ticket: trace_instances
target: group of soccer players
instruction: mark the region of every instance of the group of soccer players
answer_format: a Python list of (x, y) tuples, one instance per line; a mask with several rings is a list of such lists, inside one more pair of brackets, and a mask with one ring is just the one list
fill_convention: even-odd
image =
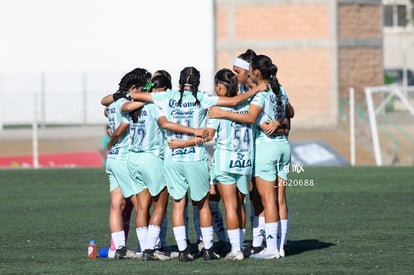
[[(195, 67), (186, 67), (180, 72), (178, 90), (172, 89), (171, 78), (168, 72), (161, 70), (152, 74), (141, 68), (134, 69), (121, 79), (118, 91), (103, 98), (101, 102), (106, 108), (111, 139), (107, 144), (108, 151), (106, 169), (110, 181), (111, 204), (109, 219), (113, 256), (119, 259), (137, 257), (135, 252), (126, 248), (125, 212), (128, 208), (127, 202), (131, 201), (136, 213), (135, 226), (142, 260), (160, 260), (177, 257), (181, 261), (190, 261), (194, 259), (189, 247), (186, 211), (189, 198), (195, 207), (199, 219), (200, 245), (199, 251), (205, 260), (219, 259), (220, 255), (213, 246), (213, 226), (210, 196), (221, 197), (224, 206), (227, 235), (231, 249), (224, 255), (226, 260), (241, 260), (245, 258), (268, 259), (284, 257), (288, 226), (288, 215), (285, 191), (290, 162), (290, 146), (288, 140), (290, 120), (294, 115), (294, 111), (283, 88), (276, 77), (277, 67), (268, 56), (258, 55), (251, 49), (235, 58), (233, 70), (225, 69), (218, 70), (214, 79), (215, 95), (199, 90), (200, 73)], [(179, 253), (172, 253), (166, 249), (166, 211), (169, 197), (172, 205), (172, 227)], [(246, 231), (246, 197), (250, 193), (253, 244), (248, 248), (243, 248)], [(211, 141), (214, 145), (214, 152), (210, 162), (205, 144)]]

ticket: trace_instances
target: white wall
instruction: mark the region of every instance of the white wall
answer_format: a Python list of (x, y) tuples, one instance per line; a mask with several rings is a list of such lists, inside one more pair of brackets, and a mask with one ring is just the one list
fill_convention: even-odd
[[(0, 0), (0, 124), (5, 124), (30, 120), (33, 113), (30, 109), (32, 94), (43, 93), (51, 100), (45, 100), (46, 107), (54, 118), (62, 113), (54, 114), (55, 107), (61, 105), (81, 104), (72, 97), (85, 97), (84, 92), (88, 93), (88, 113), (93, 112), (91, 120), (101, 119), (102, 107), (97, 104), (102, 96), (116, 89), (119, 81), (123, 74), (137, 67), (143, 67), (149, 70), (166, 69), (173, 75), (173, 87), (177, 87), (179, 71), (186, 66), (194, 66), (200, 70), (202, 76), (200, 88), (206, 90), (212, 90), (214, 71), (214, 35), (213, 0), (155, 0), (149, 1), (121, 0)], [(24, 105), (23, 112), (11, 114), (16, 107), (12, 105), (24, 97), (28, 97), (23, 100)], [(66, 101), (56, 101), (48, 94), (65, 94)], [(79, 107), (74, 111), (68, 109), (65, 113), (78, 112)], [(43, 72), (44, 82), (40, 79)]]
[(384, 68), (404, 68), (406, 65), (408, 69), (414, 70), (414, 30), (412, 27), (407, 29), (401, 28), (385, 28), (383, 33), (384, 47)]

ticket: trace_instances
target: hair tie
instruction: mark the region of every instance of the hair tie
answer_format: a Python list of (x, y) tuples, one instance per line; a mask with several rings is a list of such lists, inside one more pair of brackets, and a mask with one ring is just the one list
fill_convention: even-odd
[(147, 82), (144, 88), (144, 91), (148, 92), (152, 90), (151, 89), (156, 85), (152, 82), (150, 81), (148, 82)]

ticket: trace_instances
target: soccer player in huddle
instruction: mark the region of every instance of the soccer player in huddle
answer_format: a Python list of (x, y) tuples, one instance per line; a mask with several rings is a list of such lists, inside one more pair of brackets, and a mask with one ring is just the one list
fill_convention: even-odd
[(211, 108), (209, 112), (210, 118), (223, 118), (232, 120), (241, 123), (257, 123), (258, 126), (265, 122), (268, 124), (263, 129), (259, 126), (255, 140), (255, 156), (254, 160), (255, 172), (254, 173), (257, 191), (260, 196), (264, 210), (266, 239), (266, 248), (258, 253), (252, 255), (249, 257), (260, 259), (267, 259), (278, 258), (285, 255), (283, 246), (278, 246), (277, 239), (279, 224), (279, 213), (278, 196), (274, 190), (280, 185), (287, 180), (290, 162), (290, 146), (286, 135), (268, 135), (265, 133), (273, 133), (279, 126), (284, 127), (282, 122), (286, 114), (286, 106), (290, 104), (285, 91), (276, 78), (277, 68), (272, 62), (270, 58), (264, 55), (258, 55), (253, 58), (250, 67), (249, 77), (256, 85), (265, 83), (268, 87), (267, 92), (260, 93), (254, 97), (250, 104), (248, 112), (244, 114), (224, 111), (218, 108)]
[[(191, 199), (198, 205), (200, 212), (200, 223), (204, 248), (202, 257), (206, 260), (218, 259), (219, 255), (213, 250), (213, 232), (209, 202), (209, 183), (208, 160), (204, 142), (198, 143), (198, 139), (192, 139), (192, 136), (166, 131), (168, 140), (174, 139), (189, 143), (187, 147), (174, 149), (166, 146), (164, 165), (164, 173), (169, 193), (173, 200), (172, 221), (174, 234), (179, 251), (179, 261), (190, 261), (194, 259), (187, 246), (184, 218), (184, 210), (186, 203), (186, 190), (191, 189)], [(162, 93), (143, 94), (145, 93), (132, 94), (132, 98), (139, 101), (154, 102), (162, 108), (170, 121), (196, 128), (206, 127), (207, 119), (207, 109), (214, 105), (237, 106), (259, 91), (253, 90), (233, 98), (213, 96), (198, 89), (200, 81), (200, 73), (195, 67), (186, 67), (180, 72), (179, 85), (179, 91), (173, 90)]]
[(115, 99), (123, 99), (121, 100), (116, 100), (106, 108), (108, 120), (108, 125), (112, 134), (107, 146), (108, 150), (106, 164), (106, 172), (109, 178), (110, 186), (111, 203), (109, 217), (109, 225), (111, 233), (111, 246), (115, 251), (111, 250), (108, 254), (113, 253), (115, 258), (119, 259), (136, 257), (136, 252), (126, 249), (126, 238), (128, 234), (126, 231), (129, 227), (124, 230), (124, 219), (123, 212), (125, 209), (127, 201), (130, 200), (136, 204), (135, 194), (138, 192), (130, 182), (127, 166), (129, 146), (129, 116), (121, 112), (121, 105), (126, 100), (122, 97), (125, 95), (139, 83), (146, 82), (149, 76), (145, 69), (137, 68), (123, 76), (119, 84), (119, 90), (114, 94)]
[[(224, 119), (209, 119), (207, 128), (212, 129), (212, 135), (216, 134), (214, 155), (213, 155), (211, 167), (211, 180), (216, 183), (224, 204), (226, 212), (226, 217), (227, 231), (231, 245), (231, 250), (225, 257), (226, 260), (241, 260), (245, 258), (242, 252), (244, 240), (246, 221), (246, 216), (244, 204), (244, 200), (249, 191), (249, 187), (252, 173), (254, 152), (253, 128), (251, 124), (247, 124), (239, 123)], [(233, 97), (238, 94), (238, 82), (237, 75), (228, 69), (222, 69), (217, 72), (215, 76), (215, 90), (217, 95), (222, 96)], [(220, 107), (224, 110), (237, 113), (244, 113), (248, 112), (249, 102), (247, 101), (233, 108)]]

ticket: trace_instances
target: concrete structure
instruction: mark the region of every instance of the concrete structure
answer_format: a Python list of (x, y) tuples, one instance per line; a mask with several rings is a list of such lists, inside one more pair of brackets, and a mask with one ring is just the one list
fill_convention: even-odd
[(382, 0), (384, 7), (384, 27), (383, 31), (384, 49), (384, 68), (389, 69), (397, 69), (414, 71), (414, 25), (413, 10), (414, 6), (412, 1), (408, 0)]
[(332, 128), (338, 125), (340, 101), (348, 96), (349, 86), (355, 87), (357, 100), (363, 97), (363, 87), (381, 85), (383, 80), (382, 25), (382, 9), (380, 0), (292, 0), (288, 1), (252, 0), (217, 0), (215, 9), (216, 15), (216, 68), (230, 67), (235, 57), (249, 48), (269, 56), (279, 68), (278, 79), (287, 89), (290, 99), (296, 110), (295, 127), (306, 128), (323, 127)]

